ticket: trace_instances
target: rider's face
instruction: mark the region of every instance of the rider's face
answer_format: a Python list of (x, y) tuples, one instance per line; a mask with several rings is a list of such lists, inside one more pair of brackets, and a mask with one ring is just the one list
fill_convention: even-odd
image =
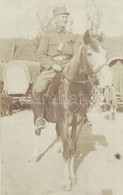
[(68, 20), (68, 15), (64, 14), (60, 15), (59, 14), (56, 18), (56, 25), (62, 27), (66, 27)]

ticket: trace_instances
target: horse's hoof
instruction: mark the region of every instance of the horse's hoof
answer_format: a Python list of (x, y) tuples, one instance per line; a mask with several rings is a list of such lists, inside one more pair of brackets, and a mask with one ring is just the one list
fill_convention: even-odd
[(72, 178), (71, 177), (72, 184), (75, 185), (79, 182), (77, 182), (77, 177), (76, 176)]
[(54, 146), (56, 153), (62, 153), (63, 152), (63, 148), (61, 142), (59, 143), (60, 142), (56, 143), (55, 148)]
[(57, 151), (57, 153), (62, 153), (62, 149), (60, 147)]
[(41, 132), (41, 129), (37, 129), (39, 128), (35, 129), (35, 132), (36, 136), (40, 136)]
[(111, 116), (107, 115), (104, 117), (106, 120), (110, 120), (110, 117)]
[(37, 164), (40, 160), (40, 154), (37, 158), (36, 156), (35, 162), (37, 162)]
[(40, 150), (36, 150), (34, 153), (32, 159), (33, 157), (33, 161), (38, 162), (41, 154), (42, 153), (38, 151)]
[(112, 113), (111, 118), (113, 120), (115, 120), (115, 113)]
[(34, 156), (26, 162), (30, 163), (29, 162), (36, 164), (40, 161), (36, 160), (38, 159), (38, 157), (34, 157)]
[(92, 126), (93, 124), (89, 119), (88, 122), (87, 122), (89, 126)]
[(65, 191), (71, 191), (72, 189), (72, 183), (71, 182), (67, 184), (64, 184), (63, 189)]

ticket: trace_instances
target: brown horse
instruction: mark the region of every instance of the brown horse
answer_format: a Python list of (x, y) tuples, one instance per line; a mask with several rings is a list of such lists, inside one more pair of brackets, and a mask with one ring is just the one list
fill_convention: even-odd
[(64, 69), (60, 74), (61, 79), (54, 98), (51, 96), (46, 98), (45, 102), (45, 106), (44, 117), (46, 121), (56, 123), (56, 130), (58, 135), (61, 139), (63, 147), (64, 169), (64, 189), (68, 191), (72, 189), (72, 184), (75, 184), (77, 181), (77, 179), (73, 169), (73, 165), (74, 157), (76, 151), (76, 147), (77, 139), (84, 123), (84, 119), (86, 115), (87, 111), (88, 105), (92, 84), (91, 79), (90, 79), (93, 74), (93, 72), (97, 67), (102, 65), (102, 64), (106, 63), (105, 55), (105, 51), (97, 40), (91, 39), (85, 45), (85, 43), (80, 47), (78, 51), (74, 56), (70, 63)]

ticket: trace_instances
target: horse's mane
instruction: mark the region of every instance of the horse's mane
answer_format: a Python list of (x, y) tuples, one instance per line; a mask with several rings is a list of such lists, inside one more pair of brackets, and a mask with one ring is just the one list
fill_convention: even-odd
[[(75, 72), (76, 71), (78, 70), (78, 73), (82, 73), (82, 72), (88, 75), (91, 75), (92, 73), (93, 72), (91, 67), (87, 60), (87, 58), (86, 51), (87, 51), (85, 46), (83, 43), (79, 48), (77, 52), (74, 55), (72, 59), (69, 63), (69, 65), (65, 68), (64, 72), (66, 72), (64, 73), (72, 76)], [(92, 47), (94, 47), (93, 44)]]

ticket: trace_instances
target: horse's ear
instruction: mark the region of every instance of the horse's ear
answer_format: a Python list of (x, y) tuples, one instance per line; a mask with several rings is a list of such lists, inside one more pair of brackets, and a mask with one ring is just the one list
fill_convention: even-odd
[(84, 32), (83, 40), (85, 44), (89, 44), (91, 41), (91, 37), (89, 31), (90, 30), (86, 30), (85, 34)]

